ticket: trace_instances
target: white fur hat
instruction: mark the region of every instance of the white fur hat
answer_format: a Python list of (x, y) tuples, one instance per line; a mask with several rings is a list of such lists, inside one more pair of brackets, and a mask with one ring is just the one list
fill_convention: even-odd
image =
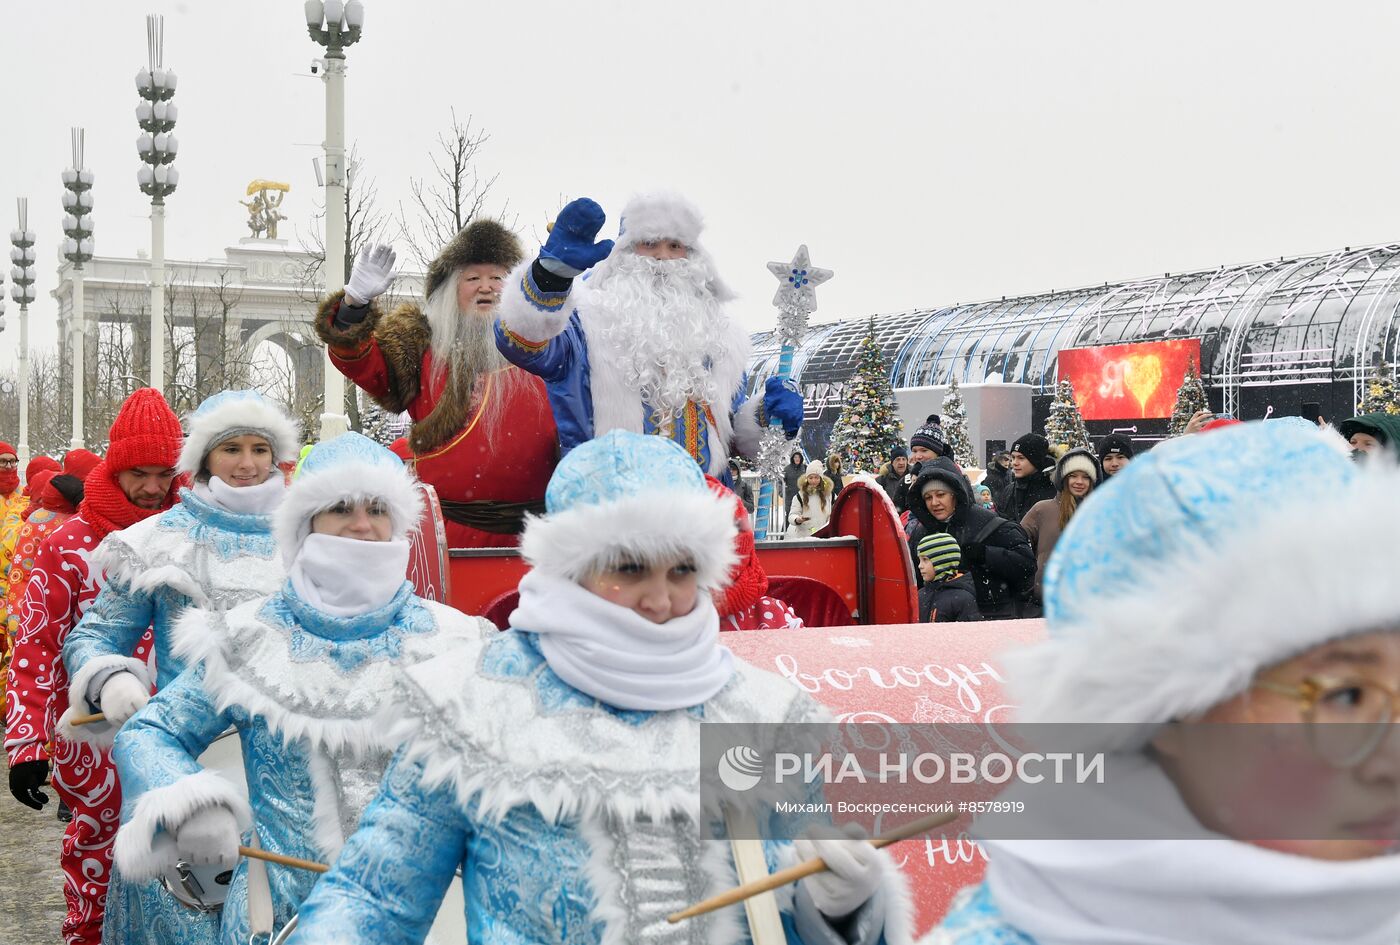
[(700, 247), (699, 238), (704, 226), (700, 212), (693, 204), (677, 193), (657, 192), (633, 197), (622, 210), (618, 242), (618, 247), (627, 248), (637, 243), (666, 239), (675, 239), (692, 248)]
[(187, 436), (179, 457), (177, 468), (180, 473), (195, 476), (202, 470), (206, 456), (221, 443), (233, 437), (250, 434), (263, 437), (271, 445), (275, 463), (296, 462), (300, 448), (300, 431), (298, 423), (281, 407), (254, 390), (232, 390), (220, 392), (204, 400), (187, 418)]
[(732, 499), (711, 492), (698, 465), (678, 444), (658, 436), (615, 430), (574, 448), (557, 466), (546, 491), (546, 516), (529, 518), (520, 545), (522, 556), (538, 570), (576, 582), (625, 560), (652, 563), (688, 555), (696, 567), (699, 586), (709, 591), (725, 587), (737, 558), (735, 548), (736, 526)]
[(1081, 506), (1056, 544), (1044, 578), (1048, 641), (1006, 657), (1011, 693), (1023, 722), (1125, 722), (1106, 749), (1138, 748), (1158, 725), (1202, 712), (1246, 690), (1258, 671), (1335, 638), (1400, 626), (1400, 550), (1388, 537), (1400, 531), (1400, 470), (1390, 463), (1353, 464), (1340, 437), (1294, 418), (1244, 424), (1170, 441), (1131, 463)]
[(389, 508), (393, 539), (403, 539), (418, 529), (423, 511), (423, 500), (413, 475), (399, 458), (384, 447), (357, 433), (348, 432), (315, 446), (307, 455), (274, 516), (274, 534), (285, 564), (290, 567), (310, 531), (312, 517), (342, 501), (354, 502), (380, 500)]

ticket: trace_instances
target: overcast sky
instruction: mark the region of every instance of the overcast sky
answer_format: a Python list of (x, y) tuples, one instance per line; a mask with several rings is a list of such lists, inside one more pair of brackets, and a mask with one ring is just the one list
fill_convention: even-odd
[[(1044, 290), (1400, 238), (1400, 114), (1394, 104), (1400, 84), (1400, 4), (1385, 2), (930, 2), (626, 2), (368, 0), (364, 39), (349, 51), (347, 139), (358, 145), (387, 210), (407, 199), (409, 178), (430, 172), (428, 154), (452, 107), (491, 134), (480, 169), (499, 176), (492, 207), (508, 202), (523, 229), (540, 231), (562, 195), (595, 197), (609, 213), (608, 235), (629, 195), (661, 186), (687, 193), (707, 216), (706, 244), (742, 297), (735, 313), (755, 330), (772, 324), (774, 280), (764, 265), (808, 243), (813, 263), (837, 273), (819, 292), (818, 321)], [(0, 40), (7, 117), (0, 157), (0, 234), (14, 228), (13, 196), (28, 196), (39, 239), (39, 302), (31, 311), (33, 345), (53, 343), (55, 257), (70, 125), (86, 126), (99, 255), (132, 255), (149, 245), (148, 200), (138, 190), (134, 74), (145, 61), (145, 12), (166, 14), (166, 62), (179, 73), (180, 188), (168, 201), (167, 252), (171, 259), (215, 257), (245, 234), (244, 186), (258, 176), (292, 183), (283, 211), (305, 233), (317, 194), (311, 164), (323, 135), (324, 85), (305, 75), (318, 48), (306, 34), (300, 0), (16, 2), (5, 2)], [(11, 360), (18, 335), (12, 302), (0, 362)]]

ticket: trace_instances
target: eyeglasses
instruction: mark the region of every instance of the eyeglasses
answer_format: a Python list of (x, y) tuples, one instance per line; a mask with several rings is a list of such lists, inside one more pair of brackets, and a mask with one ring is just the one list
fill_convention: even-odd
[(0, 459), (0, 468), (7, 469), (13, 469), (17, 468), (19, 464), (17, 459), (5, 460)]
[(1359, 678), (1339, 679), (1309, 677), (1294, 686), (1264, 680), (1256, 681), (1254, 687), (1294, 698), (1298, 703), (1306, 724), (1309, 745), (1322, 761), (1336, 768), (1354, 768), (1371, 757), (1384, 741), (1397, 715), (1400, 693), (1378, 682)]

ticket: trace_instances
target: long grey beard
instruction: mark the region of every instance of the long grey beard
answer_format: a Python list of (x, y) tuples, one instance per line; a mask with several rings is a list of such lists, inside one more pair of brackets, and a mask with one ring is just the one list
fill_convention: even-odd
[[(450, 383), (457, 385), (469, 393), (476, 390), (479, 379), (495, 374), (496, 386), (481, 418), (486, 431), (494, 431), (504, 412), (503, 405), (510, 399), (509, 394), (516, 384), (529, 382), (517, 370), (506, 370), (510, 365), (496, 347), (494, 332), (494, 309), (490, 314), (463, 313), (457, 308), (455, 279), (449, 282), (429, 299), (426, 313), (432, 333), (431, 350), (436, 371), (450, 371)], [(451, 303), (450, 316), (445, 303), (449, 298)], [(438, 297), (450, 290), (450, 294), (444, 299)], [(441, 345), (445, 335), (448, 346)]]
[(590, 338), (597, 338), (619, 365), (624, 380), (664, 421), (681, 413), (690, 401), (717, 405), (732, 392), (721, 391), (711, 366), (731, 359), (729, 319), (707, 284), (710, 277), (702, 266), (689, 259), (663, 261), (628, 253), (616, 261), (604, 284), (587, 293)]

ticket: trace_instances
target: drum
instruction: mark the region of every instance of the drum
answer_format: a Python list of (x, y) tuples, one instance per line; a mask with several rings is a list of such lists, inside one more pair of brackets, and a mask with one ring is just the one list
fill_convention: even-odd
[[(425, 945), (467, 945), (467, 935), (464, 892), (461, 875), (458, 870), (444, 897), (434, 922), (425, 941)], [(294, 915), (287, 925), (274, 936), (269, 945), (285, 945), (298, 926), (298, 917)]]
[[(233, 874), (233, 868), (222, 868), (216, 865), (195, 866), (182, 862), (178, 862), (160, 878), (160, 882), (171, 895), (184, 906), (199, 912), (218, 912), (225, 901)], [(240, 740), (237, 729), (231, 727), (217, 738), (197, 760), (205, 770), (214, 771), (238, 787), (240, 793), (246, 800), (247, 790)]]

